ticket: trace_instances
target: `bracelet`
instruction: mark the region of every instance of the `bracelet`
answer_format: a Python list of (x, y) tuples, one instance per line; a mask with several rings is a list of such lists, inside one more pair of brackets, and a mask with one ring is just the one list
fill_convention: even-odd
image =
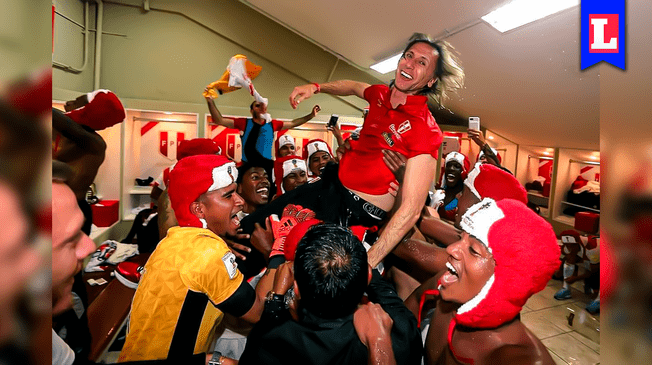
[(317, 83), (311, 83), (317, 88), (315, 92), (313, 93), (316, 94), (320, 93), (321, 89), (320, 85)]

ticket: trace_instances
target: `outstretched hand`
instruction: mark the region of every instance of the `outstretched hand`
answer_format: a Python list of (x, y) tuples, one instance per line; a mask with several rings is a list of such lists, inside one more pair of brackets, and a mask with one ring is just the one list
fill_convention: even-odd
[(318, 88), (313, 84), (308, 84), (304, 85), (295, 87), (291, 94), (289, 98), (290, 104), (294, 110), (296, 109), (299, 103), (304, 100), (310, 98), (315, 92)]
[(313, 119), (321, 110), (321, 109), (319, 105), (315, 105), (312, 109), (311, 116)]

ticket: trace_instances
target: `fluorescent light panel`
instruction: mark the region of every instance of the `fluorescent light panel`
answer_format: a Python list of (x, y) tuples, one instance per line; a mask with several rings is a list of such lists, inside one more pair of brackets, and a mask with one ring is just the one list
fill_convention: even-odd
[(370, 66), (370, 68), (382, 74), (385, 74), (390, 72), (396, 69), (397, 67), (398, 62), (402, 54), (402, 52), (380, 62)]
[(483, 20), (501, 32), (505, 32), (561, 11), (575, 6), (579, 5), (579, 0), (539, 0), (535, 1), (531, 0), (514, 0), (490, 13), (482, 17)]

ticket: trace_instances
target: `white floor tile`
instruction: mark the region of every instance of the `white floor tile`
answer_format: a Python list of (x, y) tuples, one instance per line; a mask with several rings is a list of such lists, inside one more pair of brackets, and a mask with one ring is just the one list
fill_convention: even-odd
[(594, 350), (575, 338), (569, 333), (565, 333), (560, 335), (541, 340), (543, 344), (548, 348), (550, 352), (554, 353), (569, 364), (576, 365), (590, 365), (600, 363), (600, 356)]

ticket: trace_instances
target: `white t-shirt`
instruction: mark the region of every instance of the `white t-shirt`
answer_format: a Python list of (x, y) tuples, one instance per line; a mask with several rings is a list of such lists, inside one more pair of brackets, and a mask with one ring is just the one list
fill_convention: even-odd
[(72, 349), (52, 330), (52, 364), (67, 365), (72, 365), (75, 359), (75, 355)]

